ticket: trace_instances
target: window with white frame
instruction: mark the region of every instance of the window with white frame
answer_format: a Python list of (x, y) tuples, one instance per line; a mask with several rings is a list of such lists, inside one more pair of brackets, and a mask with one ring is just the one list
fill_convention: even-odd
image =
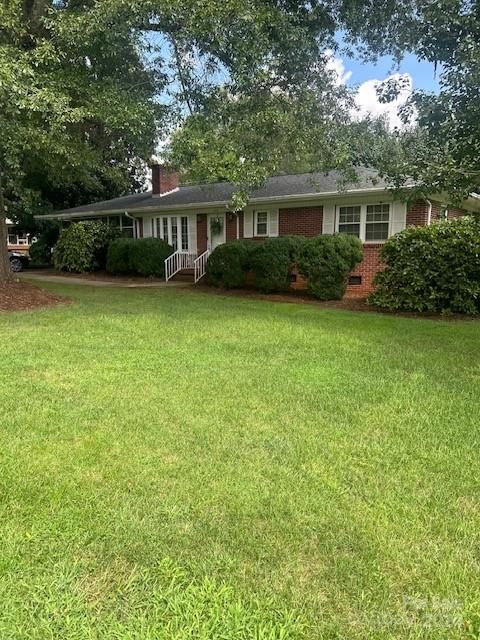
[(255, 212), (255, 236), (268, 236), (268, 212)]
[(390, 206), (387, 202), (382, 204), (367, 205), (366, 210), (365, 242), (367, 242), (387, 240), (389, 235), (390, 213)]
[(171, 245), (175, 251), (180, 248), (183, 251), (188, 251), (190, 242), (189, 237), (189, 230), (188, 217), (184, 216), (179, 218), (175, 216), (166, 216), (152, 219), (152, 236), (163, 239)]
[(361, 233), (361, 206), (341, 206), (339, 209), (339, 225), (338, 232), (346, 234), (360, 237)]
[(374, 204), (338, 206), (337, 232), (356, 236), (364, 242), (383, 242), (388, 239), (390, 231), (390, 203), (378, 203)]

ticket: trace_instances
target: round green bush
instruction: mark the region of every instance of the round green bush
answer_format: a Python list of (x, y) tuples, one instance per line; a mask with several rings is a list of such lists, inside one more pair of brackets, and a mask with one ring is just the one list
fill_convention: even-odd
[(353, 269), (363, 258), (362, 242), (354, 236), (343, 234), (334, 235), (323, 235), (307, 240), (301, 248), (298, 259), (298, 267), (300, 272), (307, 280), (307, 290), (320, 300), (341, 299), (345, 294), (348, 276)]
[(117, 238), (111, 242), (108, 248), (107, 255), (106, 268), (109, 273), (115, 275), (129, 275), (133, 274), (133, 268), (130, 259), (130, 249), (132, 244), (135, 240), (124, 238)]
[(375, 277), (376, 289), (369, 299), (372, 304), (393, 310), (401, 310), (477, 314), (480, 310), (480, 221), (474, 217), (466, 216), (459, 219), (437, 223), (423, 227), (409, 227), (387, 241), (381, 251), (381, 257), (386, 269)]
[(262, 292), (280, 292), (288, 290), (290, 286), (290, 280), (289, 275), (293, 264), (296, 263), (298, 256), (305, 242), (304, 238), (300, 236), (283, 236), (268, 239), (256, 245), (250, 257), (250, 267), (253, 272), (255, 277), (254, 286)]
[(85, 221), (72, 224), (62, 230), (53, 252), (53, 260), (55, 268), (60, 270), (79, 273), (96, 271), (105, 268), (107, 249), (109, 244), (118, 232), (102, 221)]
[(146, 277), (163, 277), (165, 274), (165, 261), (173, 252), (173, 248), (166, 242), (160, 239), (151, 238), (141, 239), (135, 239), (118, 238), (111, 243), (108, 249), (107, 258), (107, 271), (114, 275), (136, 275)]
[(165, 277), (165, 261), (173, 252), (173, 248), (164, 240), (153, 238), (147, 238), (130, 241), (129, 250), (129, 263), (133, 274), (145, 277)]
[(207, 262), (206, 273), (207, 282), (211, 285), (227, 289), (234, 288), (239, 288), (245, 285), (246, 274), (249, 269), (249, 259), (251, 254), (255, 247), (253, 242), (246, 240), (238, 240), (217, 246), (209, 257)]

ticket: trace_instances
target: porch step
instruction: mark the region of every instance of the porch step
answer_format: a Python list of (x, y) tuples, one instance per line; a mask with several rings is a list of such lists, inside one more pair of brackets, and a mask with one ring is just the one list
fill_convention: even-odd
[(188, 282), (193, 282), (194, 280), (194, 269), (183, 269), (175, 274), (170, 280), (171, 281)]

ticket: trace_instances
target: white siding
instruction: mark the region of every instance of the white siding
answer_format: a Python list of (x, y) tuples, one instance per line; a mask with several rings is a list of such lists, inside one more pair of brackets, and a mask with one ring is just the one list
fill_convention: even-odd
[(244, 211), (244, 237), (247, 238), (252, 238), (253, 236), (254, 215), (252, 210), (248, 210)]
[(150, 217), (143, 217), (143, 236), (144, 238), (148, 238), (152, 237), (152, 218)]
[(333, 234), (335, 231), (335, 204), (328, 204), (323, 206), (323, 228), (322, 230), (323, 234)]
[(269, 237), (275, 237), (279, 235), (279, 214), (278, 210), (273, 210), (269, 212), (269, 226), (268, 233)]
[(407, 207), (406, 203), (398, 201), (392, 203), (391, 236), (405, 229), (406, 225), (406, 219)]

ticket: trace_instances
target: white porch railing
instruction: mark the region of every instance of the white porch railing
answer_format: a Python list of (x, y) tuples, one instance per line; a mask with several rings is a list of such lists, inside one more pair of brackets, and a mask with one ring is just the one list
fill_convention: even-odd
[(196, 254), (192, 253), (176, 251), (165, 260), (165, 277), (167, 282), (177, 273), (185, 269), (194, 269), (194, 262), (197, 256)]
[(206, 270), (207, 261), (210, 254), (210, 250), (207, 250), (199, 256), (194, 262), (194, 282), (196, 283), (205, 276)]

